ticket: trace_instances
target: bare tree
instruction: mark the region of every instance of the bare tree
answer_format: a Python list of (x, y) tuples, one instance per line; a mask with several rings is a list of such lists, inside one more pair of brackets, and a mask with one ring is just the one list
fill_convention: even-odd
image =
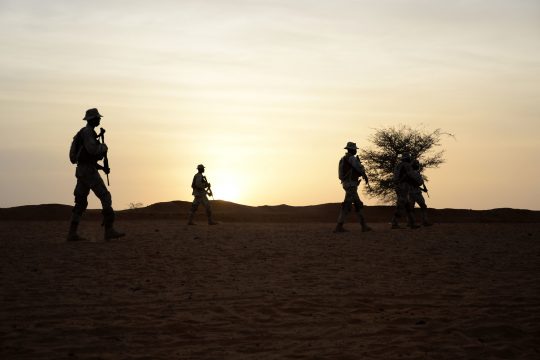
[[(440, 145), (442, 135), (454, 136), (452, 134), (446, 133), (439, 129), (433, 131), (429, 131), (404, 125), (396, 127), (388, 127), (379, 129), (368, 139), (373, 143), (373, 147), (361, 150), (360, 156), (365, 167), (371, 184), (371, 189), (367, 188), (367, 194), (373, 197), (378, 198), (384, 203), (390, 203), (395, 201), (395, 195), (393, 179), (393, 172), (399, 158), (400, 154), (409, 153), (413, 159), (417, 159), (420, 163), (422, 169), (439, 167), (444, 161), (444, 150), (436, 150)], [(429, 179), (422, 174), (426, 182)]]

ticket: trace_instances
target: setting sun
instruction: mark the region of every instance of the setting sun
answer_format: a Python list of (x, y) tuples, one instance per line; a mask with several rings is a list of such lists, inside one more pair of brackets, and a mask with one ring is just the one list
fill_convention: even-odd
[(240, 183), (238, 178), (232, 175), (225, 172), (217, 172), (211, 176), (207, 177), (212, 184), (212, 190), (214, 195), (214, 199), (219, 200), (224, 200), (234, 202), (239, 202), (241, 197)]

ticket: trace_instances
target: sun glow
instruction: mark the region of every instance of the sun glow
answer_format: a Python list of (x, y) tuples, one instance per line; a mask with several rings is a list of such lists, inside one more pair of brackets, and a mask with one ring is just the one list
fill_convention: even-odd
[(218, 172), (212, 176), (212, 189), (214, 196), (215, 200), (222, 200), (235, 202), (239, 202), (241, 195), (241, 190), (240, 192), (241, 185), (236, 177), (226, 173), (222, 173)]

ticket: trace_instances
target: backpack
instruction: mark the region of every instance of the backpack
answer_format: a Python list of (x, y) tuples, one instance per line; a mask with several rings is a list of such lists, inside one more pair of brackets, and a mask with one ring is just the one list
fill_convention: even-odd
[(340, 159), (338, 167), (338, 176), (339, 180), (343, 181), (350, 175), (352, 167), (348, 161), (348, 157), (345, 155)]
[(75, 134), (75, 135), (72, 140), (69, 152), (69, 158), (71, 163), (73, 164), (77, 164), (83, 145), (82, 147), (82, 140), (80, 135), (80, 131)]

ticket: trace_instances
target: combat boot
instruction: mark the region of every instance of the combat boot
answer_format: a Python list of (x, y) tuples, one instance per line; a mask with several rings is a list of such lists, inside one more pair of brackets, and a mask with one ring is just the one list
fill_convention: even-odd
[(339, 222), (338, 222), (336, 226), (336, 227), (333, 232), (335, 233), (339, 233), (348, 232), (348, 230), (347, 230), (343, 227), (343, 223)]
[(373, 230), (372, 228), (368, 226), (363, 215), (364, 214), (359, 213), (358, 216), (360, 223), (362, 231), (363, 232), (368, 232)]
[(194, 223), (193, 219), (195, 214), (192, 211), (189, 215), (189, 216), (188, 220), (187, 225), (196, 225), (196, 223)]
[(413, 212), (407, 212), (408, 223), (407, 226), (412, 229), (416, 229), (420, 228), (420, 226), (416, 224), (416, 222), (412, 213)]
[(105, 226), (104, 236), (104, 240), (107, 241), (125, 236), (125, 233), (120, 232), (114, 229), (113, 225), (111, 224)]
[(79, 223), (77, 222), (71, 222), (70, 224), (69, 231), (67, 236), (66, 241), (70, 242), (73, 241), (85, 241), (86, 239), (78, 235), (77, 232), (78, 227)]
[(422, 225), (426, 227), (428, 226), (432, 226), (433, 224), (427, 218), (426, 210), (423, 209), (422, 212)]

